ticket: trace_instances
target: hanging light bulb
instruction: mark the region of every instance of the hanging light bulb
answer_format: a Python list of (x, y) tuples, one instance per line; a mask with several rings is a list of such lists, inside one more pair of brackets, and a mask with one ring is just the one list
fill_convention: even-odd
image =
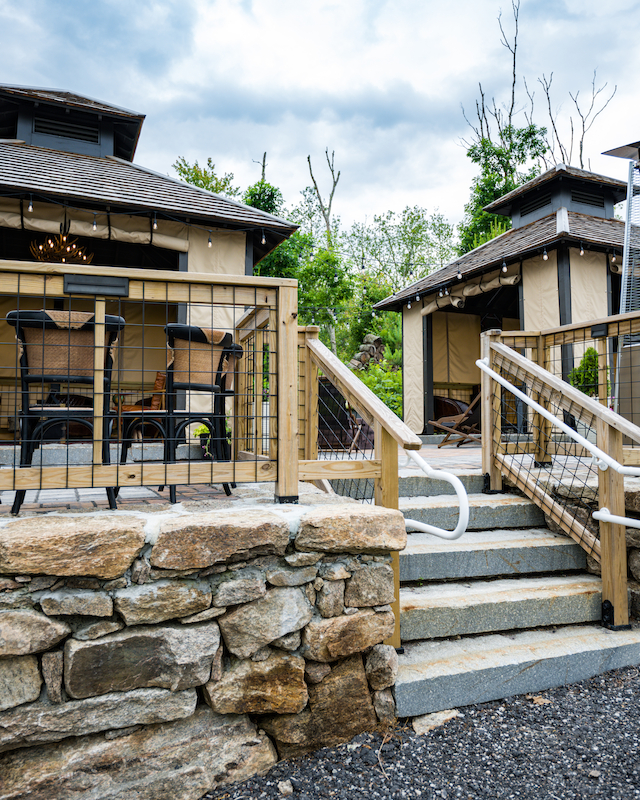
[(615, 251), (614, 251), (612, 255), (611, 260), (612, 263), (616, 263), (616, 259), (617, 257)]
[(153, 230), (157, 230), (158, 227), (156, 214), (154, 213), (153, 223), (152, 224)]
[(212, 231), (209, 231), (208, 242), (208, 248), (210, 248), (212, 247), (211, 232)]
[(92, 228), (94, 232), (97, 231), (97, 225), (96, 214), (94, 213), (93, 217), (93, 221)]
[(262, 233), (261, 244), (264, 245), (266, 244), (266, 240), (264, 232), (264, 228), (262, 231)]
[(440, 289), (438, 295), (438, 297), (442, 298), (443, 296), (443, 291), (444, 290)]
[(410, 310), (411, 308), (411, 302), (410, 300), (407, 304), (407, 309)]
[(449, 295), (449, 291), (448, 287), (445, 287), (444, 292), (444, 296), (448, 296)]
[(418, 302), (420, 299), (420, 297), (418, 293), (417, 293), (415, 297), (416, 302)]
[(507, 267), (506, 262), (503, 258), (502, 266), (501, 269), (503, 273), (506, 273), (507, 271)]
[(547, 261), (548, 260), (548, 256), (546, 248), (543, 249), (543, 254), (542, 256), (543, 260)]
[(580, 256), (584, 256), (584, 247), (582, 241), (580, 244)]
[(32, 199), (32, 195), (30, 195), (30, 199), (28, 207), (28, 211), (29, 213), (33, 213), (33, 206)]
[(462, 274), (459, 268), (457, 274), (457, 279), (460, 280), (462, 279)]

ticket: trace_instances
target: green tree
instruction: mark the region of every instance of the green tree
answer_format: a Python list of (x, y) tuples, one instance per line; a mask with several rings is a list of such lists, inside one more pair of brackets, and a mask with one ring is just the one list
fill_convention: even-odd
[(209, 157), (206, 167), (200, 167), (197, 160), (191, 165), (184, 157), (179, 157), (172, 166), (181, 180), (188, 183), (211, 192), (231, 198), (239, 197), (242, 191), (233, 185), (234, 177), (233, 173), (225, 173), (223, 177), (218, 177), (215, 172), (215, 165)]
[(282, 213), (284, 205), (283, 197), (280, 190), (262, 178), (254, 184), (246, 189), (242, 197), (243, 202), (248, 205), (274, 215), (278, 216)]

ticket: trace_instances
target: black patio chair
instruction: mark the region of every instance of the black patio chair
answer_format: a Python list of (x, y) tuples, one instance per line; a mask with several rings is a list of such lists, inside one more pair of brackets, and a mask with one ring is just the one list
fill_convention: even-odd
[[(115, 416), (110, 412), (110, 393), (113, 362), (113, 349), (119, 333), (125, 327), (125, 320), (118, 316), (106, 315), (105, 320), (104, 372), (103, 386), (94, 386), (94, 313), (50, 310), (15, 310), (7, 314), (6, 321), (16, 329), (16, 336), (20, 347), (21, 407), (19, 416), (20, 436), (20, 467), (30, 466), (36, 449), (45, 443), (70, 438), (72, 429), (84, 428), (93, 440), (93, 400), (98, 393), (102, 393), (104, 400), (102, 419), (102, 463), (110, 464), (109, 441)], [(12, 514), (18, 514), (25, 497), (26, 490), (17, 490), (12, 508)], [(106, 488), (110, 508), (116, 508), (116, 489)], [(71, 393), (77, 386), (91, 389), (91, 397)], [(32, 391), (39, 388), (39, 400), (33, 400)]]

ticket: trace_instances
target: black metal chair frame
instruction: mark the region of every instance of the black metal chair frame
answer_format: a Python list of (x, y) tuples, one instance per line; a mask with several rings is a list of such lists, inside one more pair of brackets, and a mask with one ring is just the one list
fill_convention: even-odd
[[(44, 353), (42, 370), (36, 370), (35, 366), (29, 367), (28, 352), (35, 343), (28, 343), (25, 329), (40, 329), (43, 333), (42, 347), (58, 348), (62, 345), (46, 344), (44, 331), (65, 331), (68, 335), (68, 361), (76, 332), (94, 332), (94, 317), (89, 318), (79, 327), (73, 329), (55, 322), (46, 311), (17, 310), (7, 313), (6, 322), (16, 328), (16, 335), (21, 345), (20, 367), (21, 377), (21, 410), (19, 415), (20, 435), (20, 467), (31, 466), (35, 450), (49, 440), (46, 434), (63, 425), (67, 434), (71, 422), (85, 427), (93, 440), (93, 421), (84, 417), (92, 408), (71, 406), (71, 387), (80, 386), (90, 387), (95, 391), (92, 366), (91, 374), (73, 375), (69, 363), (67, 372), (47, 373)], [(125, 320), (119, 316), (105, 315), (105, 347), (104, 378), (102, 390), (105, 401), (102, 418), (102, 460), (104, 464), (110, 464), (109, 441), (115, 415), (109, 411), (111, 380), (113, 361), (111, 349), (119, 333), (125, 327)], [(43, 389), (48, 385), (48, 395), (39, 405), (31, 403), (30, 388), (39, 383)], [(18, 514), (27, 490), (17, 490), (12, 508), (12, 514)], [(110, 508), (116, 509), (117, 488), (107, 487), (106, 491)], [(93, 365), (93, 346), (90, 359)], [(63, 384), (67, 391), (60, 391)], [(89, 368), (78, 371), (87, 372)]]
[[(190, 424), (197, 423), (205, 425), (209, 432), (213, 459), (217, 461), (231, 461), (231, 450), (226, 433), (226, 421), (225, 404), (226, 398), (233, 396), (233, 390), (227, 387), (227, 379), (230, 373), (225, 371), (225, 366), (231, 358), (233, 363), (243, 355), (242, 347), (234, 342), (230, 333), (223, 334), (219, 345), (212, 345), (203, 329), (197, 326), (176, 323), (165, 326), (169, 347), (173, 350), (177, 340), (220, 348), (220, 353), (217, 365), (209, 383), (200, 383), (189, 380), (175, 380), (175, 359), (167, 366), (166, 405), (166, 415), (167, 427), (165, 439), (165, 462), (175, 464), (177, 445), (185, 439), (185, 430)], [(182, 391), (206, 392), (214, 395), (212, 415), (178, 408), (178, 394)], [(176, 503), (176, 485), (170, 485), (170, 503)], [(223, 483), (225, 494), (230, 495), (233, 484)], [(194, 364), (197, 356), (194, 350), (193, 354)], [(193, 372), (204, 373), (194, 368)]]

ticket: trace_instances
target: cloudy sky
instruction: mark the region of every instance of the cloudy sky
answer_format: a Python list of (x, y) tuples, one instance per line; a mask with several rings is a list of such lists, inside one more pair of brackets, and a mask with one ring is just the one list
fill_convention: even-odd
[[(294, 204), (309, 180), (306, 158), (310, 153), (323, 189), (329, 186), (324, 156), (325, 146), (334, 151), (341, 177), (334, 208), (346, 224), (414, 204), (440, 210), (453, 222), (460, 220), (475, 171), (460, 140), (469, 134), (460, 106), (472, 114), (480, 80), (487, 95), (506, 102), (510, 85), (510, 56), (500, 43), (497, 16), (502, 6), (505, 29), (512, 31), (511, 0), (162, 0), (0, 0), (0, 83), (66, 89), (147, 114), (135, 161), (169, 175), (178, 155), (202, 163), (211, 155), (219, 172), (232, 172), (242, 188), (259, 178), (258, 162), (267, 150), (267, 179), (281, 188), (288, 203)], [(536, 91), (537, 121), (546, 122), (538, 77), (553, 72), (553, 109), (562, 125), (571, 111), (570, 90), (588, 101), (593, 70), (598, 69), (597, 84), (617, 85), (617, 94), (586, 137), (586, 149), (593, 170), (626, 179), (627, 162), (599, 155), (605, 149), (640, 139), (640, 107), (636, 87), (640, 56), (640, 2), (618, 0), (610, 5), (599, 0), (523, 0), (520, 13), (519, 72)], [(527, 98), (520, 83), (521, 108)]]

